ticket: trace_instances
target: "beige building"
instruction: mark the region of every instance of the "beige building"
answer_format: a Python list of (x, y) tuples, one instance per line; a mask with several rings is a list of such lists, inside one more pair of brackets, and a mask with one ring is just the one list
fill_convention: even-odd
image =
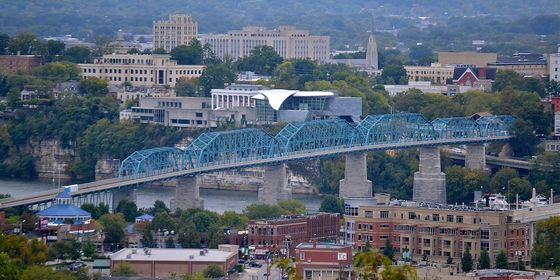
[(169, 55), (162, 55), (154, 54), (152, 55), (138, 54), (131, 55), (127, 54), (113, 54), (111, 55), (105, 55), (101, 58), (96, 58), (92, 64), (79, 64), (81, 71), (81, 76), (85, 79), (92, 77), (107, 79), (110, 84), (120, 85), (127, 82), (134, 86), (169, 86), (174, 87), (176, 82), (182, 78), (188, 79), (200, 77), (204, 68), (204, 65), (178, 65), (175, 60), (171, 60)]
[(153, 46), (154, 50), (160, 48), (165, 49), (168, 53), (174, 48), (180, 45), (188, 45), (191, 41), (197, 37), (198, 31), (198, 24), (192, 19), (191, 15), (181, 14), (172, 14), (167, 21), (162, 20), (153, 22)]
[(547, 65), (547, 60), (545, 56), (541, 54), (527, 53), (517, 53), (510, 57), (500, 57), (497, 62), (488, 64), (488, 68), (494, 68), (500, 70), (511, 70), (523, 76), (528, 77), (535, 77), (539, 78), (548, 75), (549, 69)]
[(414, 202), (405, 202), (385, 204), (375, 203), (365, 204), (361, 201), (354, 203), (350, 198), (345, 204), (345, 217), (344, 238), (346, 243), (353, 245), (355, 249), (361, 249), (368, 240), (373, 247), (383, 249), (388, 239), (395, 248), (397, 258), (401, 259), (401, 253), (407, 250), (412, 253), (412, 259), (420, 260), (424, 254), (430, 261), (442, 263), (446, 263), (448, 257), (452, 258), (455, 263), (460, 262), (463, 253), (468, 246), (475, 262), (480, 257), (482, 248), (488, 250), (492, 263), (502, 250), (507, 253), (509, 261), (515, 263), (519, 257), (528, 262), (530, 258), (532, 228), (529, 224), (513, 221), (513, 210), (484, 210), (466, 206), (436, 205), (419, 204)]
[(270, 30), (264, 27), (254, 27), (250, 26), (236, 31), (231, 31), (226, 34), (205, 34), (199, 36), (202, 44), (209, 44), (214, 52), (219, 58), (229, 57), (236, 59), (249, 56), (252, 49), (256, 47), (265, 45), (273, 47), (279, 55), (286, 59), (308, 59), (324, 62), (329, 58), (330, 44), (330, 37), (326, 36), (314, 36), (309, 34), (309, 31), (303, 30), (298, 30), (292, 26), (281, 26), (277, 29)]
[(488, 53), (466, 52), (438, 52), (438, 63), (445, 66), (450, 65), (473, 65), (479, 68), (485, 68), (490, 63), (495, 63), (497, 60), (497, 53)]
[(409, 82), (427, 81), (431, 81), (433, 84), (442, 85), (446, 84), (448, 80), (453, 80), (454, 66), (442, 66), (442, 64), (436, 63), (432, 63), (431, 66), (406, 66), (404, 67), (406, 71)]

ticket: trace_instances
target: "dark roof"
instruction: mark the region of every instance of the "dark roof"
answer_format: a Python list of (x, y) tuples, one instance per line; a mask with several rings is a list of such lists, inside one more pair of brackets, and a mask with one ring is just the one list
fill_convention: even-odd
[(513, 64), (546, 64), (546, 58), (545, 56), (541, 54), (529, 53), (517, 53), (510, 57), (499, 57), (494, 65)]
[(90, 213), (84, 210), (73, 205), (65, 204), (56, 204), (42, 211), (40, 211), (37, 215), (39, 216), (54, 217), (58, 216), (63, 217), (73, 216), (76, 217), (91, 217)]
[(459, 78), (463, 75), (465, 71), (470, 68), (471, 71), (475, 74), (478, 79), (487, 80), (495, 80), (496, 72), (497, 69), (493, 68), (487, 68), (467, 67), (456, 67), (454, 70), (453, 76), (453, 80), (459, 80)]

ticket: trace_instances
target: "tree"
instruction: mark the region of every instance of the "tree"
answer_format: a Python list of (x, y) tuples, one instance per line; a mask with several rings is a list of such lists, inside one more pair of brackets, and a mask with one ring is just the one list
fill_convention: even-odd
[(389, 64), (384, 67), (383, 70), (381, 77), (385, 82), (385, 84), (405, 84), (407, 81), (407, 76), (406, 71), (403, 66), (404, 65), (398, 64)]
[(107, 80), (94, 77), (89, 77), (88, 79), (84, 79), (80, 81), (80, 87), (79, 91), (81, 95), (90, 96), (103, 96), (107, 94), (108, 92), (108, 84)]
[(481, 254), (478, 261), (478, 265), (477, 269), (490, 269), (490, 257), (488, 253), (488, 250), (484, 249), (481, 252)]
[(281, 257), (273, 260), (273, 265), (274, 265), (281, 269), (281, 271), (288, 275), (288, 280), (300, 279), (299, 275), (297, 275), (297, 271), (295, 267), (294, 260), (290, 258), (281, 258)]
[(219, 244), (223, 244), (224, 242), (224, 229), (217, 224), (218, 223), (214, 223), (208, 228), (207, 233), (207, 247), (210, 248), (217, 249)]
[(387, 238), (387, 239), (384, 246), (383, 253), (385, 256), (391, 260), (393, 260), (394, 256), (394, 249), (392, 244), (389, 238)]
[(220, 225), (227, 227), (238, 229), (243, 229), (247, 228), (248, 220), (248, 218), (244, 215), (237, 213), (238, 212), (227, 210), (229, 211), (224, 211), (220, 218)]
[(38, 39), (35, 34), (24, 32), (18, 34), (10, 39), (9, 44), (9, 53), (14, 54), (21, 53), (19, 54), (26, 55), (37, 54), (40, 48), (40, 43)]
[(519, 255), (518, 260), (516, 265), (516, 269), (519, 271), (525, 271), (525, 263), (522, 257), (520, 256)]
[(120, 262), (116, 267), (112, 269), (111, 274), (111, 276), (121, 276), (125, 277), (136, 276), (137, 274), (132, 268), (129, 263), (125, 262)]
[(446, 261), (447, 264), (453, 264), (453, 259), (450, 254), (449, 256), (448, 254), (448, 257)]
[(286, 213), (285, 211), (277, 205), (257, 204), (251, 204), (246, 207), (243, 212), (250, 220), (255, 219), (264, 219), (277, 218)]
[(51, 62), (51, 61), (55, 60), (55, 58), (63, 54), (65, 50), (65, 45), (62, 41), (52, 40), (48, 40), (44, 46), (43, 48), (44, 50), (41, 54), (47, 62)]
[(169, 214), (170, 212), (169, 207), (168, 209), (164, 202), (160, 200), (156, 200), (154, 203), (154, 205), (152, 213), (153, 214), (155, 215), (160, 212), (165, 212)]
[(36, 70), (36, 74), (40, 77), (54, 82), (60, 82), (79, 79), (80, 68), (76, 64), (68, 62), (63, 62), (65, 61), (59, 62), (54, 62), (48, 63), (42, 66)]
[(252, 71), (258, 74), (265, 75), (271, 75), (278, 64), (282, 63), (282, 57), (275, 51), (273, 47), (265, 45), (261, 45), (263, 46), (258, 46), (251, 50), (250, 55), (241, 59), (237, 61), (237, 69), (241, 71)]
[(99, 221), (103, 228), (103, 231), (105, 236), (104, 243), (112, 244), (114, 245), (123, 243), (124, 237), (124, 233), (123, 229), (126, 225), (126, 222), (122, 213), (118, 213), (116, 214), (105, 214), (100, 217)]
[(49, 267), (44, 266), (32, 265), (34, 266), (27, 267), (21, 274), (18, 279), (21, 280), (76, 280), (76, 278), (68, 273), (60, 271), (53, 271), (53, 269)]
[(168, 248), (175, 248), (175, 244), (174, 240), (172, 236), (170, 236), (166, 239), (165, 243), (165, 247)]
[(0, 252), (0, 274), (2, 279), (9, 280), (14, 280), (19, 279), (19, 276), (21, 272), (20, 269), (20, 265), (15, 260), (10, 258), (8, 254), (4, 252)]
[(203, 64), (204, 52), (201, 43), (197, 39), (193, 39), (188, 45), (182, 45), (175, 47), (177, 48), (172, 49), (170, 53), (171, 59), (176, 60), (178, 64), (183, 65), (198, 65)]
[(82, 252), (84, 256), (85, 257), (89, 259), (93, 258), (94, 254), (95, 254), (96, 250), (95, 244), (89, 240), (87, 240), (82, 246)]
[(140, 241), (145, 248), (155, 248), (157, 245), (156, 241), (154, 238), (153, 232), (151, 227), (149, 226), (151, 225), (145, 225), (142, 229), (142, 237)]
[(118, 205), (116, 209), (116, 212), (121, 213), (123, 213), (126, 222), (134, 222), (136, 217), (138, 214), (138, 210), (135, 202), (126, 200), (121, 200)]
[(204, 96), (204, 92), (203, 91), (199, 89), (199, 86), (198, 79), (196, 78), (189, 79), (185, 78), (181, 78), (176, 82), (175, 87), (175, 92), (177, 96)]
[(200, 237), (197, 231), (196, 232), (196, 227), (194, 223), (192, 221), (188, 222), (179, 229), (178, 238), (177, 240), (181, 247), (186, 248), (199, 248), (200, 246)]
[(410, 48), (410, 52), (409, 56), (411, 60), (421, 65), (430, 65), (431, 62), (433, 62), (433, 53), (431, 49), (424, 45), (415, 45)]
[(208, 265), (206, 269), (204, 269), (203, 274), (205, 277), (210, 278), (219, 278), (224, 276), (225, 275), (223, 270), (218, 266), (213, 264), (209, 265)]
[(302, 202), (298, 200), (293, 199), (291, 200), (280, 200), (277, 205), (281, 208), (287, 213), (294, 214), (301, 214), (305, 213), (305, 204)]
[(209, 230), (210, 226), (217, 223), (219, 219), (219, 216), (215, 213), (211, 211), (201, 209), (197, 211), (190, 217), (190, 220), (195, 224), (197, 232), (206, 232)]
[(342, 199), (341, 199), (336, 196), (330, 195), (323, 197), (319, 211), (322, 212), (334, 213), (338, 213), (341, 215), (345, 214), (344, 213), (344, 208)]
[[(415, 269), (409, 265), (393, 266), (391, 260), (378, 252), (374, 250), (369, 250), (367, 251), (359, 252), (354, 256), (353, 265), (357, 274), (363, 279), (381, 279), (385, 280), (396, 279), (415, 279), (416, 273)], [(385, 266), (382, 272), (377, 269), (381, 266)]]
[(154, 218), (151, 223), (151, 227), (155, 230), (157, 231), (162, 230), (167, 230), (169, 231), (174, 230), (177, 228), (176, 224), (177, 224), (176, 220), (167, 213), (164, 211), (159, 211), (154, 217)]
[(167, 51), (165, 49), (161, 48), (158, 48), (154, 50), (153, 53), (154, 54), (167, 54)]
[(512, 70), (501, 70), (496, 73), (496, 77), (492, 87), (494, 91), (500, 91), (504, 90), (508, 85), (514, 89), (523, 90), (525, 87), (525, 83), (522, 76)]
[(0, 34), (0, 55), (4, 55), (8, 49), (9, 48), (9, 44), (10, 38), (8, 34)]
[(512, 126), (510, 132), (514, 137), (514, 138), (510, 140), (510, 144), (516, 157), (522, 157), (528, 155), (533, 155), (535, 147), (539, 140), (534, 133), (534, 128), (532, 124), (525, 120), (521, 119), (517, 119)]
[(515, 178), (518, 178), (519, 176), (516, 170), (511, 168), (501, 168), (494, 176), (491, 180), (490, 185), (491, 189), (489, 189), (493, 192), (502, 192), (507, 189), (508, 185), (508, 182)]
[(215, 89), (224, 88), (225, 83), (232, 83), (236, 80), (237, 76), (233, 70), (231, 66), (225, 63), (220, 63), (218, 64), (210, 64), (206, 66), (198, 80), (203, 94), (199, 94), (199, 96), (210, 96), (211, 92), (211, 89)]
[(470, 248), (468, 246), (465, 250), (461, 259), (461, 267), (464, 272), (470, 272), (473, 268), (473, 261), (472, 256), (470, 252)]
[(496, 257), (495, 262), (495, 267), (498, 269), (508, 269), (508, 261), (507, 257), (506, 252), (502, 250), (499, 253)]
[(546, 269), (559, 270), (560, 268), (560, 253), (558, 249), (560, 246), (560, 216), (555, 216), (539, 222), (537, 223), (536, 240), (534, 247), (535, 257), (535, 262), (538, 266)]
[(69, 49), (65, 50), (62, 56), (61, 60), (68, 61), (74, 63), (90, 63), (91, 61), (91, 52), (88, 47), (74, 46), (76, 47), (67, 48)]

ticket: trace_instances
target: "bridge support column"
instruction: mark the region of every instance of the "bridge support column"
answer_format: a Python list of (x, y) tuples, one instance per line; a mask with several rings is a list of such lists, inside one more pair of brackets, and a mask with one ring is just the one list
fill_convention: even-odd
[(188, 176), (186, 177), (181, 177), (176, 179), (176, 184), (175, 197), (171, 199), (170, 203), (170, 207), (171, 211), (175, 211), (177, 209), (185, 210), (191, 208), (203, 208), (203, 201), (200, 197), (198, 184), (197, 177), (193, 176)]
[[(133, 187), (121, 187), (123, 188), (115, 189), (113, 190), (112, 207), (113, 211), (115, 210), (120, 202), (121, 201), (126, 200), (136, 202), (136, 189)], [(98, 203), (101, 199), (97, 199)], [(100, 195), (98, 194), (90, 194), (93, 195)]]
[(339, 198), (352, 197), (372, 197), (373, 193), (372, 188), (372, 182), (367, 177), (367, 153), (361, 153), (357, 154), (353, 154), (345, 156), (345, 177), (339, 183)]
[(486, 168), (486, 161), (485, 148), (484, 144), (473, 144), (471, 145), (466, 145), (465, 167), (472, 170), (478, 169), (479, 170), (485, 170)]
[(258, 192), (258, 202), (262, 204), (276, 204), (280, 200), (292, 200), (292, 190), (288, 183), (287, 173), (285, 164), (278, 164), (276, 165), (268, 165), (264, 167), (264, 180), (263, 185), (259, 187)]
[(438, 147), (424, 147), (419, 149), (419, 171), (414, 174), (413, 189), (413, 200), (418, 202), (446, 203), (446, 178), (445, 173), (441, 172), (440, 151)]

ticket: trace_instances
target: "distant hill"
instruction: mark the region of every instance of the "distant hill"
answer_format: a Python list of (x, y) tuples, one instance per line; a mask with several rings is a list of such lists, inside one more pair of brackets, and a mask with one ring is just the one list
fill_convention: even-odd
[(457, 17), (483, 16), (504, 20), (511, 20), (543, 14), (558, 13), (560, 9), (560, 0), (475, 0), (463, 1), (441, 0), (346, 0), (342, 1), (330, 0), (165, 0), (0, 0), (0, 33), (12, 34), (23, 31), (31, 31), (42, 36), (72, 34), (76, 36), (92, 38), (100, 34), (115, 34), (117, 29), (123, 29), (137, 33), (151, 33), (152, 20), (166, 18), (169, 13), (175, 12), (190, 13), (199, 24), (200, 33), (222, 32), (248, 25), (258, 25), (272, 27), (280, 25), (295, 25), (300, 28), (308, 29), (317, 34), (323, 34), (335, 37), (335, 42), (350, 42), (364, 40), (371, 25), (371, 15), (375, 15), (377, 29), (386, 29), (404, 27), (415, 24), (420, 16), (431, 17), (434, 22), (445, 22), (448, 18)]

